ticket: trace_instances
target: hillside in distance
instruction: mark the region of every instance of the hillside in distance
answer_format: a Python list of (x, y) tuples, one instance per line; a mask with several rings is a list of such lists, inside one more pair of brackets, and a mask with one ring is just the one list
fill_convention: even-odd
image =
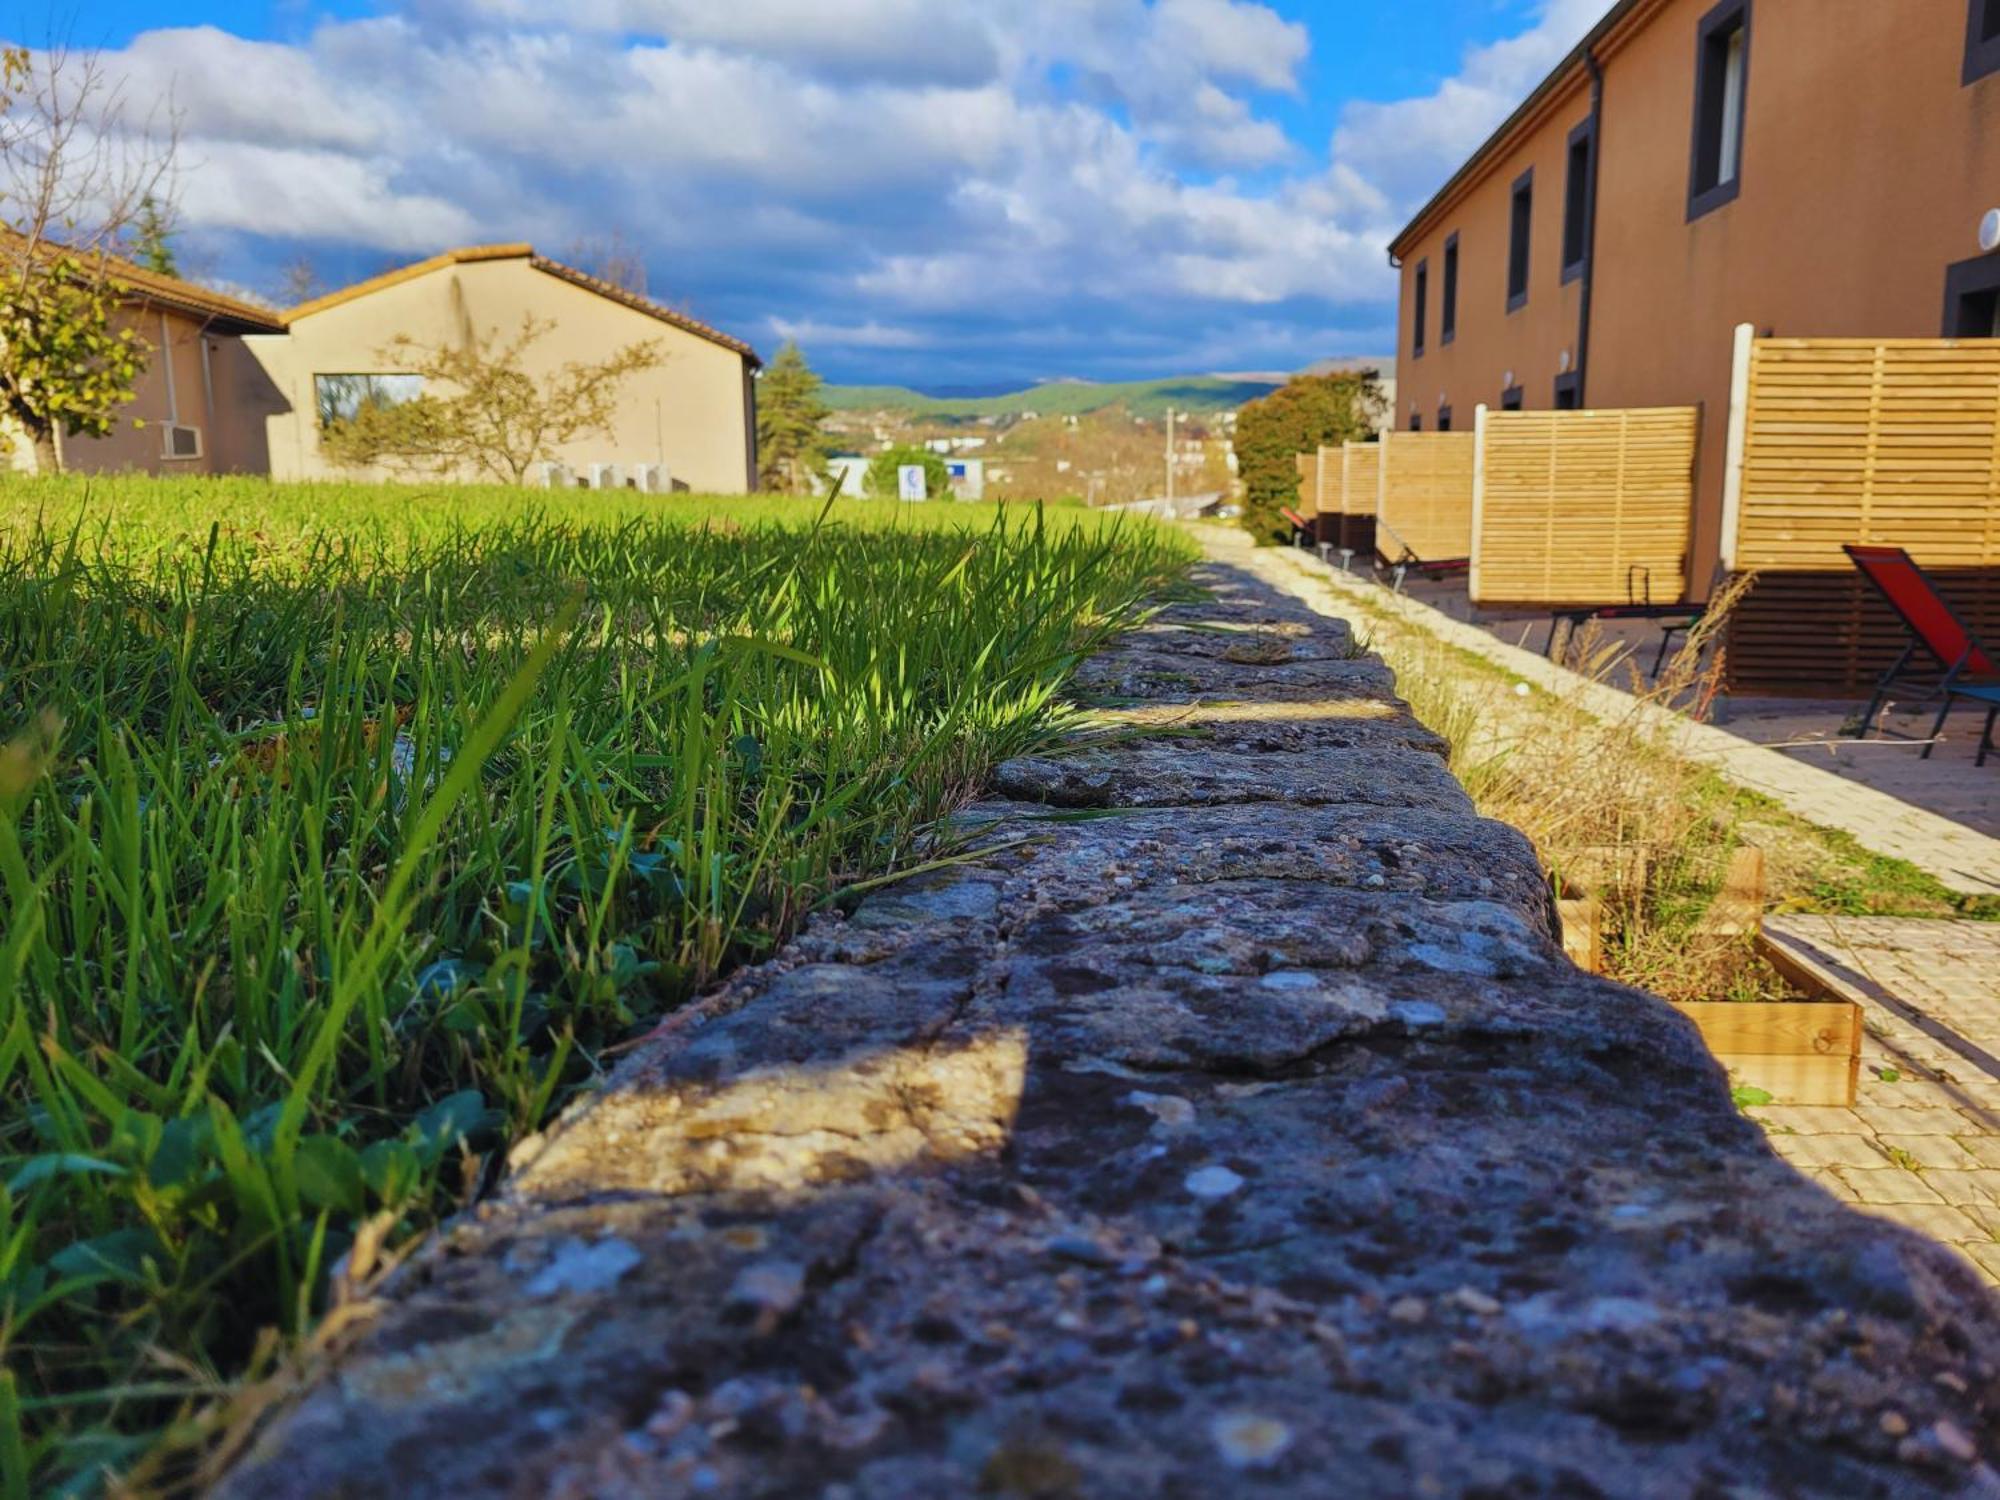
[(1285, 377), (1183, 376), (1129, 382), (1052, 381), (1005, 394), (969, 397), (935, 397), (901, 386), (824, 386), (823, 396), (835, 411), (890, 411), (943, 421), (1019, 416), (1030, 412), (1043, 416), (1080, 416), (1120, 406), (1137, 418), (1160, 418), (1169, 410), (1201, 414), (1229, 411), (1270, 393)]

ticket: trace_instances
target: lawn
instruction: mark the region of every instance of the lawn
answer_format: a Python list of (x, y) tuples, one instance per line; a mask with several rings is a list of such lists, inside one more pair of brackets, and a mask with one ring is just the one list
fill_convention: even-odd
[(490, 1185), (509, 1142), (538, 1127), (625, 1042), (734, 966), (764, 955), (809, 913), (942, 853), (933, 831), (1001, 759), (1061, 732), (1068, 672), (1180, 573), (1192, 552), (1175, 534), (1078, 511), (701, 499), (462, 489), (123, 479), (0, 482), (0, 1280), (7, 1303), (0, 1395), (0, 1495), (89, 1493), (114, 1473), (171, 1486), (233, 1382), (268, 1366), (324, 1312), (335, 1265), (357, 1274)]

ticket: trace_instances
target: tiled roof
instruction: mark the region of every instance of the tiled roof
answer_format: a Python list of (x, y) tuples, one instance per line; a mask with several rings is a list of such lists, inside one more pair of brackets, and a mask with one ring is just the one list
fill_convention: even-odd
[(753, 365), (762, 365), (753, 347), (704, 323), (598, 277), (535, 253), (529, 244), (515, 243), (457, 248), (361, 282), (295, 307), (282, 316), (287, 324), (455, 264), (505, 259), (526, 259), (535, 268), (739, 354)]
[[(231, 332), (283, 332), (283, 317), (273, 310), (109, 256), (109, 279), (137, 300), (222, 324)], [(17, 253), (26, 238), (13, 231), (0, 232), (0, 243)], [(62, 247), (46, 241), (37, 248), (37, 255), (48, 259), (61, 251)]]

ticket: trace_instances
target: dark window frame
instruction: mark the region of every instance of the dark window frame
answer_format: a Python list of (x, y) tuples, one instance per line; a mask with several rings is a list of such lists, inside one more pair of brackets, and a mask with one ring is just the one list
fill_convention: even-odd
[(1423, 418), (1420, 410), (1413, 410), (1410, 416), (1409, 431), (1414, 432), (1423, 432)]
[[(1509, 197), (1509, 250), (1506, 310), (1510, 314), (1527, 305), (1531, 280), (1534, 170), (1531, 166), (1513, 181)], [(1524, 198), (1527, 206), (1525, 216), (1521, 210)]]
[(1581, 374), (1576, 370), (1556, 376), (1553, 389), (1555, 410), (1581, 410)]
[(1968, 0), (1967, 36), (1962, 85), (1969, 85), (2000, 70), (2000, 24), (2000, 0)]
[[(1752, 0), (1720, 0), (1698, 23), (1691, 137), (1687, 221), (1692, 222), (1738, 198), (1743, 174), (1744, 143), (1748, 134), (1748, 90), (1752, 61)], [(1742, 68), (1738, 131), (1732, 173), (1727, 181), (1714, 181), (1703, 187), (1705, 163), (1712, 152), (1719, 155), (1721, 141), (1710, 136), (1721, 129), (1721, 111), (1725, 106), (1719, 92), (1726, 86), (1726, 65), (1720, 72), (1711, 66), (1719, 38), (1726, 45), (1727, 36), (1740, 28), (1742, 35)]]
[(1990, 253), (1947, 267), (1942, 332), (1946, 338), (1992, 337), (1991, 328), (1977, 333), (1967, 333), (1962, 330), (1966, 303), (1970, 298), (1992, 296), (2000, 300), (2000, 253)]
[(1452, 428), (1452, 408), (1450, 404), (1441, 402), (1438, 407), (1437, 418), (1437, 432), (1450, 432)]
[(1428, 258), (1417, 261), (1413, 274), (1413, 315), (1412, 360), (1423, 358), (1426, 346), (1426, 328), (1428, 309)]
[(1440, 320), (1440, 347), (1450, 345), (1455, 339), (1457, 318), (1459, 253), (1459, 234), (1455, 231), (1446, 238), (1443, 251)]
[[(1565, 158), (1567, 175), (1565, 184), (1564, 213), (1559, 249), (1562, 257), (1561, 282), (1567, 284), (1584, 276), (1587, 272), (1591, 249), (1590, 223), (1594, 206), (1597, 123), (1594, 115), (1586, 118), (1569, 133)], [(1581, 165), (1578, 160), (1578, 147), (1583, 149)], [(1576, 252), (1573, 259), (1571, 253), (1573, 242)]]
[(1524, 388), (1517, 384), (1503, 390), (1501, 398), (1501, 411), (1520, 411), (1524, 409)]

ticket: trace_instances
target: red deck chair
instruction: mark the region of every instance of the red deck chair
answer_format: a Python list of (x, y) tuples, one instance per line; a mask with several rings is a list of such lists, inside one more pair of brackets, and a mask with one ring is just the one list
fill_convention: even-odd
[[(1988, 707), (1976, 763), (1980, 766), (1996, 747), (1992, 739), (1996, 718), (2000, 716), (2000, 668), (1920, 567), (1902, 547), (1847, 545), (1843, 548), (1855, 566), (1896, 612), (1910, 632), (1905, 649), (1878, 683), (1855, 736), (1864, 736), (1881, 706), (1892, 690), (1908, 684), (1925, 688), (1920, 702), (1939, 695), (1944, 700), (1922, 755), (1928, 759), (1948, 715), (1960, 697)], [(1919, 649), (1935, 661), (1944, 676), (1933, 685), (1902, 675)]]

